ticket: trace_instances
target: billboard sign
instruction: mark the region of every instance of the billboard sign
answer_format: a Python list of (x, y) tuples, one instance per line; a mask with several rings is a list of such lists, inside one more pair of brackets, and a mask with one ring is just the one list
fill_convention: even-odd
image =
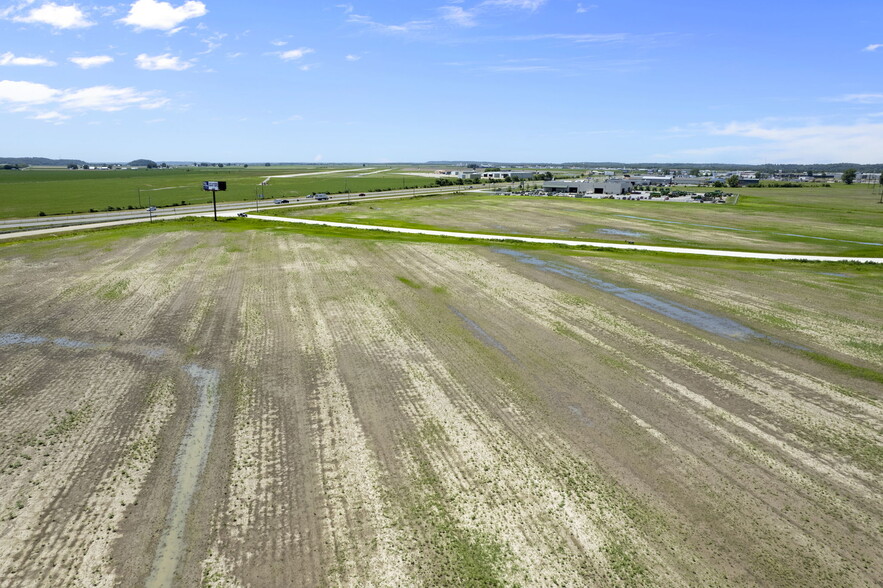
[(203, 191), (226, 191), (226, 181), (203, 181)]

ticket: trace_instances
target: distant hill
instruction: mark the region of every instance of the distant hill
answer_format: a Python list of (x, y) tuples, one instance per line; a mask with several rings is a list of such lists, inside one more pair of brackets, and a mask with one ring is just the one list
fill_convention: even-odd
[(157, 164), (155, 161), (146, 159), (137, 159), (130, 162), (125, 165), (132, 167), (143, 167), (156, 168)]
[(44, 166), (56, 166), (65, 167), (72, 164), (80, 166), (88, 164), (85, 161), (76, 159), (53, 159), (38, 157), (0, 157), (0, 165), (10, 164), (11, 165)]

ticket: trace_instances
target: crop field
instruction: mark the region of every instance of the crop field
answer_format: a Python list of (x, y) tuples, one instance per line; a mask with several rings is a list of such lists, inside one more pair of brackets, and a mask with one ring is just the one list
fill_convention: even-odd
[(748, 251), (883, 257), (883, 205), (878, 203), (880, 196), (865, 186), (841, 186), (828, 188), (773, 189), (742, 189), (737, 203), (733, 205), (547, 197), (498, 196), (472, 193), (381, 203), (361, 203), (353, 206), (291, 211), (277, 214), (361, 223), (503, 234), (569, 238), (622, 243), (628, 241), (648, 245), (734, 249)]
[(567, 586), (878, 586), (883, 578), (883, 308), (883, 268), (871, 265), (736, 261), (434, 241), (313, 228), (275, 227), (249, 219), (173, 221), (0, 245), (0, 412), (0, 576), (3, 584), (55, 586), (266, 586), (562, 585)]
[[(0, 218), (21, 218), (38, 216), (40, 212), (50, 215), (122, 209), (191, 204), (212, 203), (211, 194), (202, 190), (203, 180), (223, 180), (228, 182), (227, 191), (217, 193), (218, 202), (253, 200), (262, 192), (265, 198), (301, 198), (313, 192), (339, 193), (346, 192), (361, 192), (429, 186), (434, 184), (434, 179), (404, 174), (410, 170), (399, 167), (365, 167), (353, 166), (337, 169), (328, 166), (252, 167), (143, 169), (135, 170), (80, 170), (54, 169), (0, 170)], [(310, 174), (299, 177), (272, 178), (264, 187), (259, 185), (269, 176), (283, 175)]]

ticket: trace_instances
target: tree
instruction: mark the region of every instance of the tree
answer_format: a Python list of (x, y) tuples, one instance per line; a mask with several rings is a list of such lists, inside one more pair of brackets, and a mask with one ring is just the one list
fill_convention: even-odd
[(68, 169), (70, 169), (74, 170), (79, 169), (77, 164), (72, 163), (67, 166)]
[(729, 176), (726, 180), (726, 185), (729, 187), (733, 188), (738, 187), (740, 182), (740, 178), (739, 176), (734, 174), (734, 175)]
[(700, 169), (696, 168), (694, 168), (690, 170), (689, 175), (692, 176), (696, 177), (700, 176), (701, 172)]
[(851, 168), (844, 171), (841, 178), (844, 183), (848, 185), (853, 183), (856, 177), (857, 169)]

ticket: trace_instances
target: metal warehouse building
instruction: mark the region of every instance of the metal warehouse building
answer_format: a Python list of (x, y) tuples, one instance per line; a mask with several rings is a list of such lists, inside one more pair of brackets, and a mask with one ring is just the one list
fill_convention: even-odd
[(543, 182), (543, 190), (551, 194), (569, 194), (577, 197), (589, 195), (620, 195), (630, 193), (633, 187), (633, 182), (626, 180), (611, 180), (603, 181), (581, 180), (555, 180)]

